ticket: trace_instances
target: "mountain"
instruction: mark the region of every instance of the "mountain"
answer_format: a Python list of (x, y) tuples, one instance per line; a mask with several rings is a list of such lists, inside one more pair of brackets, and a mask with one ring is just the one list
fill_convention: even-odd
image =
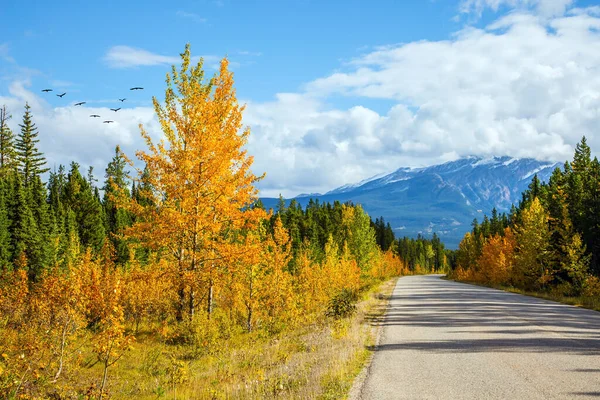
[[(470, 230), (473, 219), (482, 220), (484, 213), (489, 215), (495, 206), (499, 212), (508, 211), (512, 204), (517, 204), (521, 198), (521, 194), (528, 186), (535, 173), (541, 181), (547, 181), (555, 167), (561, 167), (561, 163), (545, 162), (527, 158), (495, 157), (491, 158), (467, 157), (458, 160), (423, 168), (401, 168), (391, 173), (373, 177), (354, 184), (348, 184), (323, 194), (301, 195), (294, 199), (305, 207), (311, 198), (323, 202), (331, 202), (335, 201), (360, 203), (373, 219), (380, 216), (390, 223), (397, 237), (407, 236), (415, 237), (419, 234), (427, 236), (436, 232), (449, 247), (456, 248), (466, 232)], [(263, 198), (263, 202), (267, 208), (275, 208), (279, 199)]]

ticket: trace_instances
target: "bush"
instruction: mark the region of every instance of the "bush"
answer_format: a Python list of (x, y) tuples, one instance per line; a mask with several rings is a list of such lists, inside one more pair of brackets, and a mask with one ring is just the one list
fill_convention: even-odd
[(346, 317), (352, 315), (356, 310), (356, 306), (355, 304), (358, 300), (358, 294), (356, 291), (345, 288), (341, 290), (341, 292), (336, 295), (329, 301), (328, 306), (326, 311), (326, 315), (337, 319)]

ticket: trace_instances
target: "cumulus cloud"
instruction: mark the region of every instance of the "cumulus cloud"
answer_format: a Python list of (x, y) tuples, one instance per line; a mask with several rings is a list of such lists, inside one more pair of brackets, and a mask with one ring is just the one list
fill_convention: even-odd
[[(469, 155), (506, 155), (564, 161), (572, 156), (573, 146), (586, 134), (594, 149), (600, 149), (600, 136), (596, 133), (600, 122), (600, 19), (594, 12), (578, 12), (548, 19), (529, 14), (512, 13), (481, 29), (465, 28), (446, 41), (423, 41), (381, 48), (355, 59), (341, 71), (308, 83), (302, 93), (279, 95), (273, 104), (249, 105), (247, 121), (254, 129), (253, 152), (268, 156), (257, 157), (257, 165), (266, 170), (269, 178), (263, 183), (263, 192), (273, 194), (285, 187), (291, 193), (321, 191), (406, 165), (427, 165)], [(376, 112), (359, 105), (364, 98), (388, 100), (396, 104), (384, 112)], [(346, 110), (328, 109), (328, 100), (340, 95), (356, 101), (357, 106)]]
[[(52, 107), (39, 96), (28, 89), (30, 83), (26, 81), (15, 81), (8, 87), (8, 96), (0, 96), (0, 104), (6, 105), (8, 113), (12, 115), (9, 125), (14, 132), (18, 132), (26, 101), (31, 106), (34, 122), (38, 128), (40, 141), (39, 146), (46, 156), (47, 164), (52, 170), (61, 165), (67, 165), (72, 161), (78, 162), (85, 170), (90, 166), (94, 167), (96, 176), (102, 180), (107, 163), (113, 157), (115, 145), (119, 145), (131, 158), (135, 159), (135, 151), (143, 148), (138, 126), (141, 122), (154, 138), (160, 137), (160, 127), (151, 107), (140, 107), (125, 109), (116, 114), (107, 107)], [(98, 114), (105, 118), (90, 118), (89, 114)], [(101, 123), (106, 119), (115, 120), (112, 124)]]
[[(544, 17), (534, 13), (512, 12), (481, 28), (465, 27), (446, 40), (414, 42), (378, 48), (340, 66), (340, 71), (309, 81), (298, 93), (279, 93), (270, 102), (255, 102), (248, 98), (244, 121), (252, 130), (247, 149), (255, 158), (253, 170), (258, 174), (267, 171), (267, 178), (259, 184), (262, 196), (291, 196), (300, 193), (321, 192), (404, 166), (423, 166), (471, 155), (505, 155), (562, 161), (572, 157), (573, 147), (585, 134), (594, 150), (600, 149), (600, 50), (600, 13), (591, 9), (574, 9), (555, 17)], [(16, 115), (22, 114), (23, 101), (30, 101), (41, 133), (41, 146), (53, 163), (65, 163), (74, 160), (86, 165), (92, 164), (103, 171), (117, 143), (123, 144), (128, 155), (144, 147), (137, 126), (141, 122), (158, 138), (160, 131), (151, 109), (140, 107), (109, 114), (106, 108), (52, 108), (29, 90), (27, 80), (11, 84), (9, 95), (0, 99)], [(93, 112), (119, 118), (114, 125), (99, 124), (87, 116)], [(342, 108), (334, 106), (341, 95), (354, 106)], [(168, 63), (179, 63), (178, 59), (158, 55), (167, 58)], [(164, 58), (152, 62), (167, 63)]]

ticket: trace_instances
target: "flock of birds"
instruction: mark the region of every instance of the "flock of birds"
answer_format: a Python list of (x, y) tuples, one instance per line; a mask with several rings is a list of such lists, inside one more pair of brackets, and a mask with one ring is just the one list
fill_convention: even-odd
[[(81, 106), (85, 104), (86, 104), (85, 100), (80, 102), (74, 103), (74, 106)], [(133, 87), (129, 89), (132, 91), (141, 90), (145, 89), (142, 87)], [(57, 96), (61, 98), (62, 98), (68, 93), (64, 92), (63, 93), (57, 94), (55, 95)], [(117, 112), (123, 108), (119, 107), (117, 108), (110, 108), (111, 111)], [(53, 91), (53, 89), (46, 88), (48, 89), (43, 89), (42, 92), (48, 93)], [(97, 114), (91, 114), (90, 117), (93, 118), (100, 118), (101, 116)], [(112, 120), (104, 120), (103, 123), (107, 123), (107, 124), (115, 122)], [(118, 100), (122, 103), (127, 99), (125, 98), (119, 98)]]

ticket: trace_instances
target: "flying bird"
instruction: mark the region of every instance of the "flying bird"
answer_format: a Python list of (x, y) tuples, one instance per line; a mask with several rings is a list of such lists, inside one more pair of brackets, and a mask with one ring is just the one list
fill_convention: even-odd
[(115, 121), (110, 120), (107, 120), (103, 121), (103, 123), (112, 123)]
[(130, 90), (143, 90), (143, 88), (141, 87), (134, 87), (130, 88)]
[(80, 102), (73, 104), (76, 106), (80, 106), (84, 104), (86, 104), (85, 100), (84, 102)]
[(66, 92), (65, 92), (61, 94), (57, 94), (57, 96), (62, 98), (65, 94), (66, 96)]
[(53, 89), (43, 89), (42, 92), (49, 92), (53, 91)]
[(114, 111), (115, 112), (119, 111), (121, 108), (117, 108), (115, 109), (111, 108), (110, 110)]
[(101, 115), (93, 114), (91, 115), (90, 116), (90, 117), (97, 118), (101, 117), (99, 116)]
[(121, 98), (123, 99), (119, 98), (118, 100), (122, 102), (123, 102), (127, 99), (125, 98)]

